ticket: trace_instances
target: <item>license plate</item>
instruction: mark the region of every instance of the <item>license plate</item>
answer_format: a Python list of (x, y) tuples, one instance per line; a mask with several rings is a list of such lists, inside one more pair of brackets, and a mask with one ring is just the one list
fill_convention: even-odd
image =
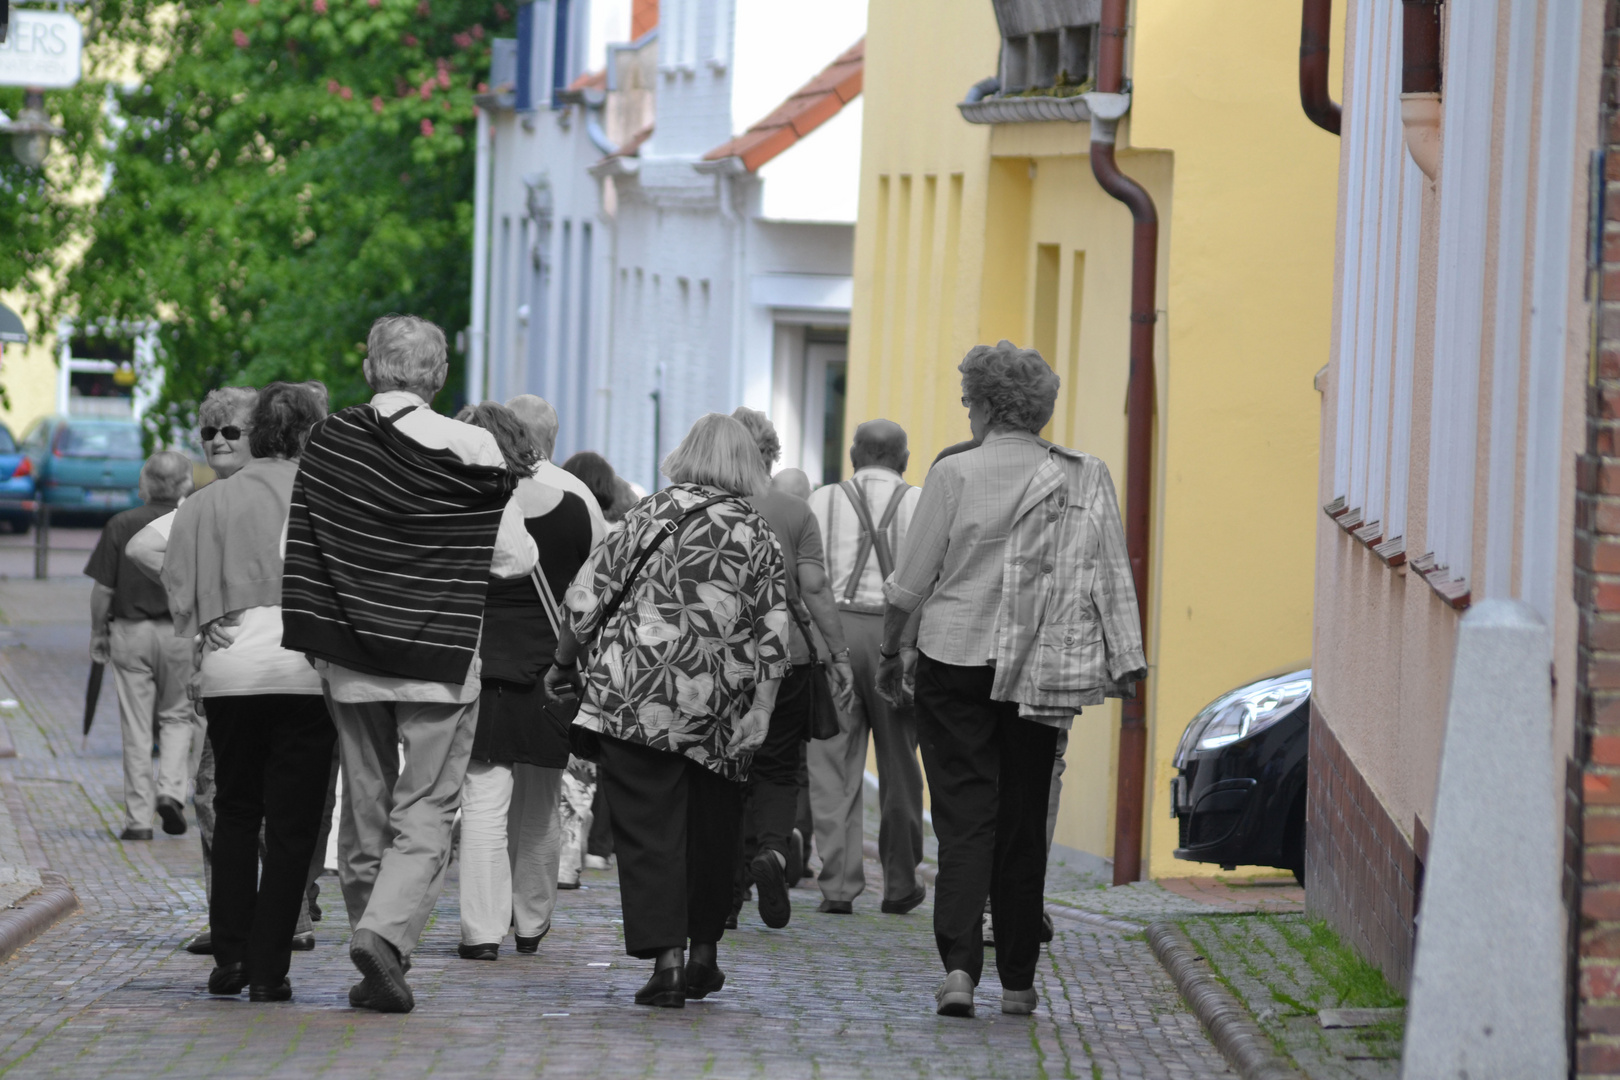
[(129, 491), (122, 489), (90, 489), (86, 491), (84, 502), (88, 505), (102, 507), (127, 506), (130, 501)]

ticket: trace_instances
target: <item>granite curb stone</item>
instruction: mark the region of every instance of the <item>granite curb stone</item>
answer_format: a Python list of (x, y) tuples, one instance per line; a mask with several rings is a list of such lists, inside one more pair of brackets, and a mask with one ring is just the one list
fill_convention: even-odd
[(1182, 995), (1232, 1067), (1246, 1080), (1304, 1080), (1303, 1074), (1275, 1053), (1269, 1039), (1252, 1019), (1246, 1007), (1233, 996), (1210, 971), (1208, 965), (1182, 931), (1172, 923), (1158, 921), (1147, 928), (1148, 941), (1155, 955), (1175, 982)]
[(40, 871), (41, 888), (25, 897), (12, 908), (0, 911), (0, 961), (4, 960), (80, 907), (78, 898), (62, 875), (49, 871)]

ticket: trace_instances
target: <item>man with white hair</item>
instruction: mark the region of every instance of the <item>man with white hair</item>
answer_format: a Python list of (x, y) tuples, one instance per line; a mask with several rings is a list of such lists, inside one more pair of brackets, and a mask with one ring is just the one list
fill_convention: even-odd
[(428, 407), (449, 372), (441, 328), (411, 315), (378, 318), (368, 336), (364, 373), (375, 394), (369, 403), (338, 411), (311, 429), (291, 500), (283, 590), (283, 647), (306, 653), (321, 673), (338, 736), (343, 775), (343, 810), (339, 838), (339, 877), (352, 927), (350, 957), (365, 978), (349, 991), (351, 1005), (386, 1012), (410, 1012), (415, 999), (403, 973), (439, 894), (450, 856), (451, 832), (472, 748), (481, 678), (477, 651), (488, 579), (525, 577), (536, 564), (537, 552), (512, 493), (517, 482), (489, 431), (436, 414)]
[[(169, 450), (153, 454), (141, 469), (139, 487), (143, 505), (110, 518), (84, 571), (95, 580), (91, 598), (91, 659), (112, 665), (120, 710), (124, 757), (126, 818), (121, 840), (151, 840), (154, 808), (167, 834), (182, 835), (187, 829), (183, 806), (189, 779), (193, 736), (192, 707), (185, 690), (194, 670), (191, 640), (175, 637), (165, 589), (142, 573), (124, 552), (129, 540), (154, 520), (172, 512), (192, 488), (191, 460)], [(155, 792), (151, 758), (155, 715), (160, 756)]]
[(555, 409), (544, 399), (532, 394), (523, 394), (510, 399), (505, 403), (528, 429), (541, 452), (541, 458), (534, 469), (533, 478), (540, 482), (578, 495), (584, 502), (591, 519), (592, 547), (600, 543), (606, 533), (606, 522), (596, 496), (584, 482), (552, 461), (560, 424)]

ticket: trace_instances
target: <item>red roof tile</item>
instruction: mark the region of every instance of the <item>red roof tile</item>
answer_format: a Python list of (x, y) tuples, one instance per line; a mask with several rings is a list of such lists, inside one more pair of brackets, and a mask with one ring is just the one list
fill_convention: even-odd
[(704, 160), (720, 160), (731, 157), (741, 158), (746, 168), (753, 172), (826, 122), (862, 91), (864, 66), (864, 37), (763, 119), (735, 138), (707, 153)]

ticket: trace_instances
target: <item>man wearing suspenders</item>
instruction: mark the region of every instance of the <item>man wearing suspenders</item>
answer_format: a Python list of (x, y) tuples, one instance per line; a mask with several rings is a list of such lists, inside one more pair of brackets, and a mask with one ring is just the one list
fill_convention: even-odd
[(863, 787), (869, 731), (875, 744), (880, 810), (879, 852), (884, 876), (883, 912), (902, 914), (920, 905), (927, 892), (915, 873), (922, 856), (922, 777), (917, 758), (917, 719), (912, 706), (894, 707), (877, 695), (875, 682), (884, 611), (883, 581), (888, 577), (921, 493), (901, 478), (909, 460), (906, 432), (890, 420), (871, 420), (856, 428), (850, 457), (856, 469), (853, 479), (814, 491), (809, 502), (822, 531), (830, 586), (838, 607), (854, 673), (854, 705), (841, 719), (842, 732), (832, 739), (812, 741), (807, 755), (817, 848), (823, 863), (818, 881), (824, 897), (821, 912), (847, 915), (865, 884), (863, 865)]

